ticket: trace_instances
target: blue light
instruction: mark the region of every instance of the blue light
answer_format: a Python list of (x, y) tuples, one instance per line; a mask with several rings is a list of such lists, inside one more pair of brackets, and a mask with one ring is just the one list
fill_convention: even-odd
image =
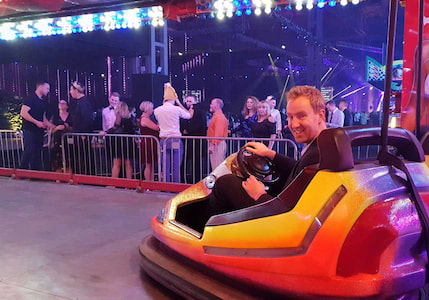
[(326, 5), (325, 4), (324, 0), (319, 0), (317, 6), (318, 8), (322, 8)]
[(238, 16), (242, 16), (242, 11), (241, 10), (237, 10), (235, 14)]
[(330, 0), (328, 3), (328, 5), (332, 7), (336, 6), (336, 0)]
[(292, 7), (291, 4), (289, 4), (286, 6), (286, 10), (290, 11), (291, 9), (292, 11)]
[(6, 25), (0, 25), (0, 40), (12, 40), (16, 38), (28, 38), (41, 36), (58, 35), (63, 35), (73, 33), (78, 33), (99, 30), (108, 30), (132, 28), (137, 28), (144, 24), (154, 24), (154, 26), (160, 26), (164, 23), (162, 7), (157, 6), (148, 8), (137, 8), (128, 10), (89, 14), (62, 17), (49, 19), (45, 18), (26, 21), (25, 26), (20, 23), (9, 23)]
[(234, 0), (233, 3), (234, 6), (236, 7), (240, 7), (240, 2), (236, 0)]
[(247, 10), (246, 8), (245, 14), (247, 15), (251, 15), (251, 13), (252, 13), (250, 8), (248, 8)]

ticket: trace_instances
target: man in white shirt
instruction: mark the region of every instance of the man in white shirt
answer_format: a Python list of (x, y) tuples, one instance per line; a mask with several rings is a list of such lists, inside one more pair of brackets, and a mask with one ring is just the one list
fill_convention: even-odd
[(180, 119), (190, 119), (193, 115), (193, 109), (187, 110), (185, 109), (179, 100), (176, 92), (169, 82), (164, 85), (164, 98), (163, 105), (158, 107), (154, 110), (154, 114), (158, 122), (160, 129), (161, 146), (164, 151), (162, 158), (163, 158), (164, 180), (167, 182), (173, 182), (180, 183), (180, 167), (183, 154), (183, 145), (181, 140), (180, 123)]
[(268, 95), (265, 101), (267, 101), (271, 109), (271, 116), (274, 121), (276, 124), (276, 131), (277, 137), (281, 138), (282, 124), (281, 115), (279, 110), (277, 109), (276, 108), (276, 99), (272, 96), (270, 95), (269, 97)]
[(105, 132), (114, 126), (116, 119), (116, 114), (115, 109), (118, 104), (120, 100), (120, 94), (116, 92), (112, 92), (108, 99), (109, 101), (109, 106), (104, 108), (102, 111), (102, 127), (104, 132)]
[(326, 103), (326, 107), (329, 112), (328, 116), (327, 125), (329, 127), (343, 127), (344, 125), (344, 113), (340, 110), (337, 108), (336, 103), (332, 100), (331, 100)]

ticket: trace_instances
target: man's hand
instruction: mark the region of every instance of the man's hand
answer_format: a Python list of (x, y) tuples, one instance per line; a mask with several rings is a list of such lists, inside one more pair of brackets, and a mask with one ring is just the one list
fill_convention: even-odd
[(56, 131), (61, 130), (61, 131), (65, 129), (65, 125), (59, 125), (55, 127), (55, 129)]
[(259, 181), (253, 176), (251, 175), (247, 180), (242, 182), (242, 187), (253, 200), (258, 200), (261, 195), (266, 194), (265, 187), (263, 183)]
[(44, 122), (38, 121), (36, 119), (35, 125), (39, 128), (46, 128), (46, 126)]
[(265, 144), (257, 142), (250, 142), (245, 145), (247, 151), (251, 152), (257, 155), (262, 157), (266, 157), (272, 160), (274, 157), (276, 153), (275, 151), (268, 148)]

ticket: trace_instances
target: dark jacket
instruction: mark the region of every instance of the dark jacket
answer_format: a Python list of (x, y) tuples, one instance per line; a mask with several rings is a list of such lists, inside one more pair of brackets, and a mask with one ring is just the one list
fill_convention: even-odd
[[(283, 182), (281, 177), (280, 180), (284, 183), (281, 190), (284, 190), (299, 174), (305, 167), (319, 163), (320, 159), (319, 150), (317, 144), (317, 139), (310, 144), (305, 152), (300, 159), (296, 160), (283, 155), (277, 153), (273, 160), (275, 170), (280, 172), (283, 176)], [(256, 204), (264, 202), (274, 198), (266, 193), (260, 197), (255, 203)], [(285, 176), (286, 180), (284, 181)]]

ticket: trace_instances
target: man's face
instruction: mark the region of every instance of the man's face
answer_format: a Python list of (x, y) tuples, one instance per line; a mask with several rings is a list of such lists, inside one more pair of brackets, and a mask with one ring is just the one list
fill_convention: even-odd
[(218, 104), (216, 100), (212, 100), (210, 106), (210, 112), (212, 113), (216, 112), (218, 108)]
[(294, 100), (288, 101), (287, 108), (287, 112), (288, 124), (291, 131), (293, 135), (298, 143), (303, 143), (308, 144), (318, 136), (322, 128), (320, 124), (324, 121), (324, 110), (321, 110), (317, 113), (315, 113), (311, 105), (310, 101), (307, 97), (301, 96)]
[(196, 102), (194, 98), (195, 97), (186, 97), (185, 102), (188, 108), (191, 108), (195, 103), (196, 105), (195, 101)]
[(49, 94), (50, 90), (50, 85), (48, 83), (44, 83), (43, 85), (38, 86), (38, 90), (42, 96), (47, 96)]
[(339, 109), (343, 111), (344, 110), (348, 107), (347, 106), (346, 102), (342, 101), (339, 103)]
[(272, 99), (268, 101), (269, 104), (271, 109), (274, 109), (276, 106), (276, 100), (274, 99)]
[(327, 104), (326, 107), (328, 111), (333, 112), (335, 108), (335, 106), (330, 104)]
[(119, 102), (120, 98), (119, 100), (119, 97), (115, 96), (110, 96), (109, 98), (109, 102), (110, 106), (116, 107)]
[(71, 86), (69, 92), (71, 96), (71, 97), (76, 99), (78, 97), (76, 95), (77, 91), (72, 87)]

